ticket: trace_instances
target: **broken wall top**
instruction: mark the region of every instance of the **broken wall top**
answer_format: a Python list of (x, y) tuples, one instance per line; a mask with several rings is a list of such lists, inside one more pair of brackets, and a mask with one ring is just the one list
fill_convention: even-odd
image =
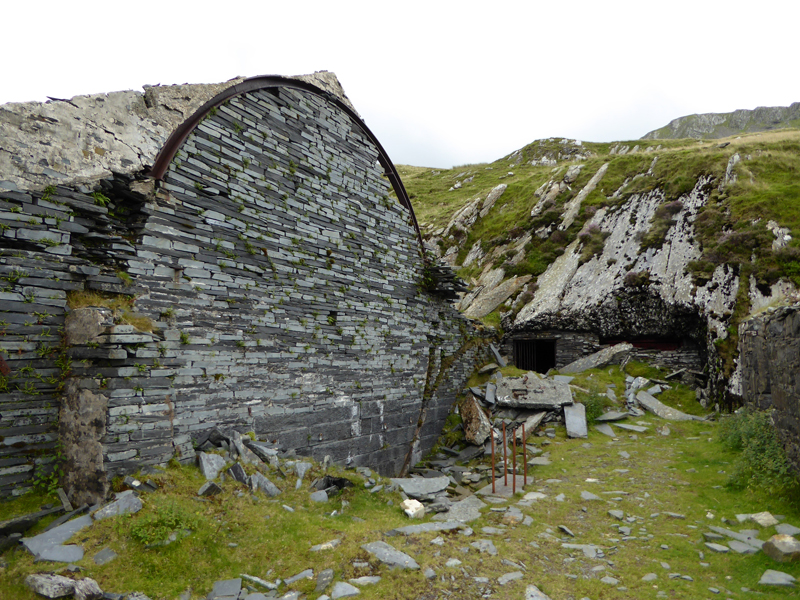
[[(113, 173), (132, 174), (148, 170), (166, 141), (176, 128), (207, 102), (224, 90), (243, 81), (240, 77), (216, 84), (191, 84), (160, 86), (145, 86), (144, 92), (127, 91), (77, 96), (71, 99), (42, 102), (11, 103), (0, 106), (0, 189), (19, 190), (38, 190), (50, 185), (76, 185), (108, 177)], [(352, 108), (335, 74), (323, 71), (293, 78), (309, 83), (334, 96)]]

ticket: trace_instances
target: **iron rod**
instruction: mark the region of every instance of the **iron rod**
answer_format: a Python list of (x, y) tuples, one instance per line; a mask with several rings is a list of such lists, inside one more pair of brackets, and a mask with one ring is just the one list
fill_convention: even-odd
[(504, 446), (503, 450), (504, 462), (503, 466), (504, 476), (504, 486), (507, 487), (507, 452), (506, 429), (506, 425), (504, 421), (503, 426), (503, 444)]
[(490, 433), (491, 441), (491, 468), (492, 490), (493, 495), (496, 492), (495, 487), (495, 448), (494, 431), (493, 426)]
[(514, 432), (512, 439), (513, 446), (512, 457), (512, 466), (513, 464), (512, 471), (512, 493), (516, 494), (516, 432)]
[(522, 427), (522, 436), (523, 452), (524, 474), (524, 486), (527, 486), (527, 467), (526, 444), (525, 425), (523, 422)]

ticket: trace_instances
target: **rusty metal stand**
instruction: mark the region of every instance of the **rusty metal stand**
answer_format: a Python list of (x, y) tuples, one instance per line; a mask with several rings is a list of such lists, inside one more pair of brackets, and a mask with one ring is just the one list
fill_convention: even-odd
[(523, 422), (522, 427), (522, 436), (523, 452), (524, 474), (524, 486), (527, 486), (527, 468), (526, 445), (525, 426)]
[(514, 431), (513, 438), (512, 463), (513, 467), (512, 468), (512, 493), (516, 493), (516, 436)]
[(490, 434), (491, 440), (491, 468), (492, 490), (492, 494), (496, 493), (495, 484), (495, 449), (494, 432), (493, 427)]
[(504, 421), (503, 426), (503, 441), (504, 449), (503, 447), (504, 462), (503, 466), (504, 476), (504, 484), (507, 488), (507, 452), (506, 429), (506, 425)]

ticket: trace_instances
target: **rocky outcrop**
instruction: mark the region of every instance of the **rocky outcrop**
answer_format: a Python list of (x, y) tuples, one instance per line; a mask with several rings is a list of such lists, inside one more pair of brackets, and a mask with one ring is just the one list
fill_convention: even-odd
[(800, 102), (796, 102), (787, 107), (759, 107), (753, 110), (742, 109), (727, 113), (717, 113), (695, 114), (677, 118), (664, 127), (647, 133), (641, 138), (650, 140), (663, 139), (695, 138), (704, 139), (716, 139), (730, 136), (740, 133), (766, 131), (793, 127), (797, 127), (800, 117)]
[(0, 179), (5, 180), (1, 185), (9, 189), (40, 189), (55, 182), (66, 184), (92, 181), (117, 173), (136, 173), (149, 167), (172, 131), (206, 102), (224, 89), (242, 80), (238, 79), (218, 84), (200, 85), (149, 86), (143, 92), (125, 91), (74, 97), (70, 100), (8, 104), (0, 107), (0, 136), (5, 142), (0, 154)]
[[(709, 255), (705, 242), (736, 238), (734, 231), (698, 234), (697, 220), (708, 231), (708, 217), (720, 211), (718, 200), (744, 174), (749, 177), (754, 154), (739, 150), (716, 162), (713, 172), (695, 172), (679, 193), (671, 187), (660, 168), (681, 168), (675, 156), (652, 146), (643, 149), (617, 144), (609, 149), (607, 159), (573, 163), (550, 169), (543, 184), (540, 171), (535, 171), (523, 185), (536, 178), (538, 187), (530, 197), (525, 187), (511, 187), (506, 204), (521, 212), (520, 202), (530, 206), (530, 220), (492, 239), (474, 239), (474, 230), (497, 232), (498, 210), (482, 211), (483, 196), (465, 202), (443, 229), (428, 228), (429, 242), (448, 264), (468, 269), (471, 286), (456, 307), (469, 318), (482, 318), (498, 312), (505, 332), (504, 347), (510, 354), (513, 340), (539, 338), (541, 334), (559, 341), (555, 364), (558, 368), (613, 341), (679, 340), (678, 348), (659, 349), (658, 360), (671, 367), (700, 370), (708, 358), (714, 396), (722, 401), (740, 393), (741, 372), (736, 367), (734, 342), (728, 342), (742, 308), (756, 311), (792, 294), (795, 287), (786, 279), (742, 278), (742, 263), (728, 262), (725, 254)], [(750, 222), (753, 239), (764, 240), (766, 252), (793, 252), (791, 228), (773, 219)], [(577, 352), (575, 343), (566, 344), (564, 335), (583, 336), (585, 348)], [(525, 268), (545, 269), (526, 281)], [(537, 145), (533, 144), (505, 160), (515, 160)], [(466, 253), (460, 252), (466, 235), (471, 241)], [(643, 156), (633, 164), (626, 156), (638, 153)], [(630, 174), (620, 179), (620, 165)], [(633, 358), (645, 357), (637, 346)], [(546, 255), (549, 265), (540, 268)], [(639, 172), (628, 170), (637, 163)], [(757, 263), (751, 258), (747, 269)], [(705, 270), (698, 276), (698, 264)]]

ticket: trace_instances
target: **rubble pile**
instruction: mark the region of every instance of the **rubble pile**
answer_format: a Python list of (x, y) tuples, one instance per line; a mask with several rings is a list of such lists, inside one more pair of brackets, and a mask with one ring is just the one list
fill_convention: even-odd
[[(520, 377), (504, 377), (500, 370), (507, 362), (495, 352), (496, 361), (479, 369), (481, 374), (491, 373), (491, 378), (485, 385), (466, 388), (464, 400), (457, 406), (462, 422), (456, 428), (463, 428), (463, 439), (448, 446), (441, 446), (436, 454), (410, 471), (411, 479), (394, 479), (408, 496), (424, 504), (427, 512), (448, 513), (454, 505), (475, 494), (487, 494), (492, 487), (492, 472), (496, 478), (493, 494), (504, 495), (533, 481), (533, 468), (550, 464), (548, 454), (541, 447), (528, 443), (530, 436), (545, 438), (540, 445), (545, 447), (555, 435), (556, 427), (563, 425), (569, 438), (588, 438), (588, 424), (584, 405), (574, 399), (574, 375), (542, 374), (531, 371)], [(646, 411), (667, 420), (680, 421), (698, 418), (662, 404), (656, 396), (673, 385), (670, 381), (628, 376), (620, 399), (613, 384), (609, 385), (605, 394), (612, 403), (624, 402), (596, 418), (595, 429), (613, 438), (617, 435), (611, 425), (624, 431), (641, 433), (647, 431), (646, 426), (622, 422), (630, 417), (642, 418)], [(561, 372), (575, 373), (617, 362), (630, 351), (630, 344), (621, 344), (600, 351), (564, 367)], [(422, 515), (417, 507), (413, 513), (416, 518)], [(494, 446), (494, 471), (491, 461)]]

